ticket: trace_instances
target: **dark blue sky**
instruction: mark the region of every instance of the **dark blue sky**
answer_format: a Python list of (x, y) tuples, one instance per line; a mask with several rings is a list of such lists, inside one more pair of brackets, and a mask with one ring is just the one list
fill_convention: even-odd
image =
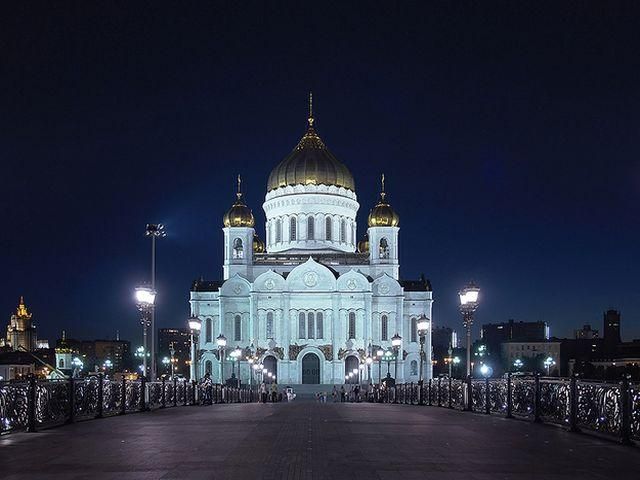
[(434, 319), (437, 325), (460, 326), (455, 293), (471, 278), (484, 290), (477, 324), (515, 319), (548, 321), (554, 334), (565, 335), (586, 322), (601, 328), (603, 309), (621, 309), (624, 338), (640, 337), (640, 285), (638, 281), (640, 222), (640, 29), (640, 9), (632, 2), (437, 2), (388, 2), (356, 4), (307, 2), (302, 6), (205, 2), (146, 2), (64, 2), (3, 5), (0, 20), (0, 159), (2, 166), (0, 181), (0, 322), (7, 320), (24, 293), (44, 337), (53, 340), (64, 327), (74, 338), (113, 337), (117, 328), (136, 343), (140, 334), (131, 292), (137, 283), (148, 279), (149, 241), (143, 235), (145, 222), (164, 222), (170, 235), (158, 245), (159, 326), (181, 326), (188, 314), (188, 289), (194, 277), (221, 278), (222, 216), (233, 200), (235, 174), (242, 173), (259, 234), (265, 237), (262, 207), (269, 171), (294, 147), (305, 128), (308, 90), (314, 91), (317, 130), (329, 147), (353, 172), (360, 204), (358, 236), (364, 233), (368, 211), (376, 200), (380, 171), (386, 174), (390, 201), (400, 214), (401, 276), (409, 280), (424, 272), (434, 286)]

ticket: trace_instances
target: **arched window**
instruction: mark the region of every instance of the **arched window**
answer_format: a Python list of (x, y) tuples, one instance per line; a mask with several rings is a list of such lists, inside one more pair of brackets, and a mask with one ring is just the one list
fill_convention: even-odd
[(346, 242), (346, 223), (345, 219), (342, 219), (340, 225), (341, 226), (340, 231), (340, 240), (342, 243)]
[(315, 234), (314, 229), (315, 231), (315, 221), (314, 217), (308, 217), (307, 220), (307, 239), (312, 240), (314, 239)]
[(205, 321), (205, 342), (212, 342), (212, 320), (208, 317)]
[(238, 238), (235, 238), (233, 242), (233, 252), (232, 254), (234, 259), (242, 259), (243, 257), (243, 244), (242, 239)]
[(328, 240), (332, 240), (332, 221), (331, 217), (327, 216), (325, 219), (325, 239)]
[(271, 340), (274, 336), (273, 331), (273, 312), (268, 312), (266, 318), (266, 338)]
[(324, 338), (323, 323), (323, 314), (322, 312), (318, 312), (316, 316), (316, 332), (317, 330), (316, 338), (320, 339)]
[(275, 228), (275, 242), (279, 244), (282, 240), (282, 223), (281, 219), (277, 219), (276, 221)]
[(410, 364), (410, 375), (418, 375), (418, 363), (416, 360), (412, 360)]
[(234, 321), (234, 340), (237, 341), (241, 340), (241, 317), (240, 315), (236, 315)]
[(305, 315), (302, 311), (299, 314), (299, 338), (303, 339), (306, 338), (306, 322)]
[(348, 338), (351, 339), (355, 339), (356, 337), (356, 317), (355, 312), (350, 312), (348, 318)]
[(308, 338), (311, 339), (315, 338), (315, 316), (313, 312), (309, 312), (307, 316), (308, 318), (308, 326), (307, 330), (308, 334)]
[(388, 319), (387, 315), (382, 315), (381, 318), (381, 340), (388, 340)]
[(388, 242), (385, 237), (380, 240), (379, 247), (379, 256), (381, 259), (385, 259), (389, 258), (389, 247)]
[(295, 241), (297, 238), (297, 233), (296, 229), (297, 225), (297, 220), (295, 216), (290, 218), (290, 233), (289, 237), (290, 241)]
[(212, 363), (210, 360), (206, 360), (205, 363), (205, 374), (209, 374), (209, 376), (212, 372)]
[(417, 342), (417, 318), (412, 318), (411, 320), (411, 324), (410, 341), (413, 342)]
[(61, 358), (59, 359), (59, 363), (58, 367), (61, 368), (65, 368), (64, 364), (64, 360), (65, 359)]

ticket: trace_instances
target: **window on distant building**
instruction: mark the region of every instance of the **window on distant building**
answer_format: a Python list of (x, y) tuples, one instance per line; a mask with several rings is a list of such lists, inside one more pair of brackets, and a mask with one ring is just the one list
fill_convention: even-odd
[(382, 315), (381, 320), (381, 340), (388, 340), (388, 319), (387, 315)]
[(273, 334), (273, 312), (268, 312), (266, 318), (266, 338), (268, 339), (272, 339), (274, 335)]
[(324, 338), (323, 327), (323, 314), (322, 312), (318, 312), (316, 318), (316, 327), (317, 333), (316, 338), (320, 339)]
[(212, 342), (212, 320), (208, 317), (205, 321), (205, 342)]
[(303, 339), (306, 338), (306, 320), (305, 315), (302, 311), (299, 314), (299, 338)]
[(307, 220), (307, 239), (311, 240), (315, 239), (314, 238), (315, 221), (314, 217), (308, 217)]
[(290, 241), (295, 241), (297, 238), (297, 229), (296, 231), (297, 224), (297, 220), (295, 216), (294, 216), (290, 218), (290, 233), (289, 237)]
[(235, 316), (234, 327), (234, 340), (239, 342), (242, 338), (241, 337), (241, 318), (240, 314)]
[(309, 339), (313, 339), (315, 336), (315, 316), (313, 312), (309, 312), (308, 314), (308, 318), (307, 335)]
[(243, 257), (243, 244), (242, 239), (238, 238), (235, 238), (233, 242), (233, 258), (236, 259), (242, 259)]
[(417, 318), (412, 318), (411, 321), (411, 329), (410, 336), (411, 342), (417, 342)]
[(331, 217), (327, 216), (325, 220), (325, 236), (326, 240), (332, 240), (332, 221)]
[(348, 338), (351, 339), (355, 339), (356, 337), (356, 317), (355, 312), (350, 312), (348, 318)]

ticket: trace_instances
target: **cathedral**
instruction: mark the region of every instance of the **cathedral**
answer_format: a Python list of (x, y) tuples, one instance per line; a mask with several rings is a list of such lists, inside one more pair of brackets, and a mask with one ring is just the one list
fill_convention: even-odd
[[(216, 383), (235, 376), (247, 384), (252, 377), (252, 363), (264, 365), (264, 379), (284, 384), (335, 384), (376, 381), (388, 374), (399, 382), (419, 381), (420, 341), (417, 330), (417, 319), (423, 315), (431, 319), (432, 301), (431, 284), (426, 280), (401, 280), (399, 269), (399, 216), (389, 203), (382, 178), (380, 197), (369, 213), (367, 233), (357, 242), (356, 217), (359, 207), (353, 175), (330, 151), (314, 129), (314, 118), (310, 108), (307, 131), (290, 154), (277, 165), (269, 175), (263, 209), (266, 216), (264, 242), (256, 232), (254, 214), (244, 201), (239, 177), (236, 200), (223, 217), (223, 281), (196, 280), (192, 285), (190, 296), (191, 315), (199, 317), (203, 325), (199, 336), (197, 374), (199, 379), (208, 372)], [(432, 378), (430, 328), (425, 338), (424, 379)], [(396, 358), (390, 362), (383, 362), (377, 354), (391, 349), (393, 337), (403, 339)], [(217, 337), (227, 339), (220, 365)], [(229, 357), (231, 351), (241, 352), (240, 356)]]

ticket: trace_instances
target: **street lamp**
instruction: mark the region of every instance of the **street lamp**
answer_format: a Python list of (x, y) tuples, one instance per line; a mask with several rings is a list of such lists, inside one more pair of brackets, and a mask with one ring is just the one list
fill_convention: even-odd
[(164, 357), (163, 356), (162, 361), (163, 366), (164, 364), (165, 374), (168, 373), (169, 366), (171, 362), (169, 358), (168, 357)]
[(385, 350), (383, 357), (387, 364), (387, 374), (386, 378), (387, 382), (387, 386), (390, 382), (387, 380), (391, 379), (390, 372), (390, 363), (396, 358), (392, 350), (387, 350), (386, 352)]
[(188, 324), (190, 331), (190, 353), (191, 357), (190, 366), (190, 380), (197, 380), (197, 344), (196, 346), (198, 336), (201, 329), (202, 323), (200, 319), (196, 316), (191, 316), (188, 320)]
[(426, 340), (426, 336), (428, 332), (430, 325), (430, 321), (423, 313), (417, 320), (417, 328), (420, 341), (420, 352), (419, 383), (419, 403), (422, 404), (423, 402), (422, 395), (424, 380), (424, 365), (426, 358), (424, 347)]
[(473, 315), (478, 306), (479, 293), (480, 289), (472, 282), (459, 292), (460, 306), (460, 311), (463, 317), (463, 324), (466, 330), (467, 348), (467, 376), (471, 376), (471, 330), (473, 322)]
[(103, 368), (107, 373), (113, 366), (113, 364), (111, 360), (110, 359), (106, 359), (103, 364)]
[[(152, 242), (151, 263), (151, 288), (155, 293), (155, 272), (156, 268), (155, 266), (156, 248), (155, 243), (157, 238), (165, 237), (166, 233), (163, 224), (147, 224), (145, 230), (145, 235), (151, 238)], [(156, 344), (155, 321), (155, 310), (151, 310), (150, 316), (151, 334), (151, 377), (154, 381), (156, 377), (156, 350), (155, 342)]]
[(148, 372), (147, 367), (147, 357), (146, 353), (148, 350), (148, 329), (152, 324), (152, 318), (154, 309), (156, 293), (153, 288), (146, 286), (138, 286), (135, 290), (136, 305), (141, 314), (141, 318), (140, 321), (143, 328), (143, 349), (144, 353), (143, 358), (143, 375), (146, 376)]
[(491, 367), (490, 367), (486, 364), (482, 364), (480, 367), (480, 373), (485, 377), (490, 377), (493, 371)]
[(236, 363), (238, 363), (242, 354), (242, 351), (238, 345), (230, 354), (230, 359), (232, 362), (232, 379), (235, 385), (235, 386), (239, 386), (239, 382), (240, 370), (239, 363), (238, 366), (238, 375), (236, 378), (235, 369)]
[(550, 356), (545, 359), (544, 364), (547, 369), (547, 376), (550, 376), (550, 370), (551, 366), (557, 365), (555, 364), (557, 363), (553, 360), (554, 359)]
[(518, 358), (514, 361), (513, 366), (514, 366), (516, 370), (520, 370), (523, 366), (523, 364), (522, 360)]
[(384, 350), (380, 348), (379, 348), (376, 353), (376, 356), (378, 360), (379, 368), (379, 383), (381, 386), (382, 381), (381, 372), (382, 359), (384, 354)]
[(220, 384), (223, 384), (223, 370), (224, 352), (227, 342), (226, 337), (221, 333), (216, 339), (216, 343), (218, 347), (219, 358), (220, 376)]
[(373, 358), (371, 356), (367, 356), (365, 362), (366, 360), (367, 370), (368, 382), (370, 386), (372, 384), (371, 371), (371, 366), (373, 362)]
[(400, 350), (402, 343), (402, 337), (397, 333), (392, 337), (391, 341), (395, 356), (394, 375), (395, 375), (394, 384), (398, 377), (398, 358)]

